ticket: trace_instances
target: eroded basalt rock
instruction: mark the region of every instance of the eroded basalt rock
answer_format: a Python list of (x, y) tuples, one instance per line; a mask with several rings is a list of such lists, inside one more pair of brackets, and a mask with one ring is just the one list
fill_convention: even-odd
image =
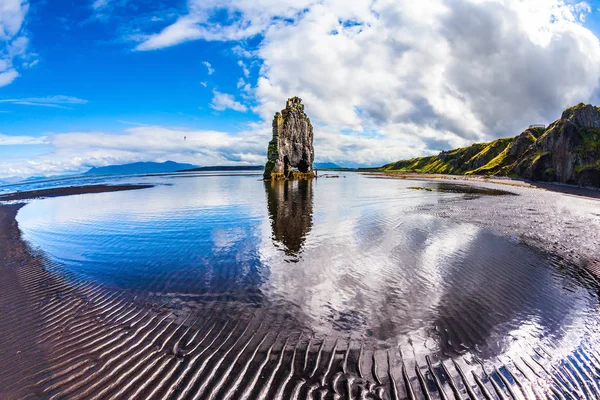
[(561, 118), (553, 123), (522, 156), (520, 161), (514, 168), (515, 173), (527, 179), (538, 181), (558, 182), (583, 186), (600, 187), (600, 108), (594, 106), (581, 103), (564, 111)]
[(313, 130), (310, 120), (304, 111), (304, 106), (301, 99), (296, 96), (287, 100), (286, 109), (276, 113), (273, 122), (273, 137), (268, 146), (268, 160), (265, 167), (264, 178), (277, 180), (282, 179), (305, 179), (314, 177), (312, 164), (314, 159), (313, 136)]

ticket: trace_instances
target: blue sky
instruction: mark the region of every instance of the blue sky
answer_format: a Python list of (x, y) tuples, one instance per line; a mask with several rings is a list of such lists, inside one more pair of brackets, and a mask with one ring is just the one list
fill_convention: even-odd
[(50, 1), (0, 0), (0, 178), (82, 172), (93, 166), (136, 161), (163, 161), (169, 159), (201, 165), (263, 163), (270, 134), (270, 117), (284, 106), (285, 98), (300, 94), (315, 128), (316, 159), (348, 165), (375, 165), (408, 157), (434, 153), (447, 148), (519, 133), (528, 123), (548, 123), (560, 116), (561, 109), (578, 102), (596, 102), (600, 76), (600, 2), (565, 2), (552, 0), (422, 1), (417, 5), (407, 0), (261, 0), (199, 0), (160, 2), (145, 0), (56, 0)]
[(185, 2), (173, 2), (173, 8), (153, 9), (149, 1), (117, 1), (100, 11), (93, 10), (93, 2), (56, 0), (50, 2), (31, 4), (25, 26), (30, 40), (29, 47), (36, 53), (35, 58), (38, 62), (34, 67), (20, 71), (21, 76), (11, 84), (2, 88), (1, 97), (5, 99), (39, 98), (64, 95), (86, 100), (87, 104), (77, 105), (62, 104), (69, 109), (49, 107), (28, 107), (3, 103), (0, 108), (11, 113), (3, 115), (2, 134), (42, 134), (48, 132), (103, 130), (119, 132), (124, 127), (118, 120), (151, 124), (201, 127), (211, 129), (238, 130), (249, 121), (257, 121), (259, 117), (246, 113), (211, 110), (210, 104), (213, 96), (212, 89), (230, 93), (235, 92), (238, 78), (243, 77), (243, 69), (237, 65), (239, 57), (234, 54), (231, 43), (196, 41), (160, 51), (141, 52), (134, 50), (135, 44), (126, 39), (141, 27), (157, 31), (172, 22), (176, 13), (185, 9)]

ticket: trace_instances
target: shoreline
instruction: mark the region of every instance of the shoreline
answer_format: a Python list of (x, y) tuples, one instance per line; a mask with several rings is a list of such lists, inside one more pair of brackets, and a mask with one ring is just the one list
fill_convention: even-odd
[(402, 173), (376, 173), (370, 172), (362, 174), (375, 179), (397, 179), (402, 180), (463, 185), (478, 185), (485, 188), (499, 188), (520, 195), (511, 197), (521, 197), (525, 196), (527, 207), (523, 207), (523, 202), (513, 198), (486, 196), (473, 200), (460, 209), (441, 203), (422, 209), (423, 212), (452, 220), (458, 223), (470, 223), (493, 231), (503, 236), (518, 238), (521, 242), (548, 254), (560, 257), (587, 275), (591, 274), (600, 285), (600, 247), (595, 240), (600, 224), (600, 212), (591, 211), (592, 206), (600, 211), (600, 191), (563, 185), (529, 182), (507, 178), (491, 179), (453, 175)]
[(144, 189), (151, 188), (155, 185), (143, 184), (108, 185), (106, 184), (97, 184), (95, 185), (73, 186), (31, 190), (31, 191), (16, 192), (0, 195), (0, 201), (11, 201), (30, 200), (42, 198), (48, 198), (86, 194), (91, 194)]
[(21, 201), (13, 204), (0, 204), (0, 302), (1, 317), (0, 322), (0, 393), (0, 399), (17, 399), (29, 397), (48, 398), (52, 393), (51, 386), (42, 383), (56, 381), (65, 383), (82, 374), (72, 366), (67, 368), (60, 363), (70, 359), (60, 355), (62, 347), (79, 362), (73, 363), (84, 372), (90, 370), (93, 363), (91, 357), (85, 357), (85, 345), (78, 349), (69, 346), (74, 339), (80, 339), (79, 330), (75, 329), (69, 334), (70, 326), (86, 326), (90, 332), (107, 329), (100, 323), (103, 307), (97, 301), (109, 298), (109, 291), (91, 283), (71, 282), (66, 278), (48, 270), (45, 259), (31, 250), (22, 237), (16, 218), (18, 212), (28, 200), (51, 197), (130, 190), (152, 187), (151, 185), (94, 185), (77, 187), (56, 188), (14, 193), (0, 196), (1, 201)]
[[(456, 389), (455, 382), (476, 392), (477, 398), (483, 398), (478, 387), (491, 392), (497, 389), (491, 379), (509, 391), (519, 391), (523, 384), (541, 390), (558, 375), (540, 373), (537, 378), (522, 374), (512, 365), (487, 360), (486, 365), (508, 370), (516, 383), (510, 383), (499, 372), (484, 373), (483, 365), (465, 363), (462, 359), (423, 359), (424, 355), (405, 358), (392, 350), (363, 348), (363, 343), (319, 338), (296, 331), (286, 331), (282, 326), (286, 321), (275, 320), (267, 315), (237, 315), (226, 302), (212, 301), (196, 310), (177, 310), (137, 300), (130, 293), (108, 288), (93, 282), (78, 280), (56, 272), (43, 256), (33, 252), (22, 238), (15, 216), (24, 203), (0, 205), (0, 306), (3, 316), (0, 321), (0, 399), (45, 398), (126, 398), (137, 399), (189, 397), (196, 393), (201, 398), (221, 399), (250, 398), (292, 398), (294, 393), (308, 394), (318, 389), (329, 394), (343, 388), (339, 393), (357, 398), (362, 393), (374, 398), (398, 399), (414, 392), (434, 395), (443, 391), (448, 397)], [(102, 192), (99, 184), (94, 187), (59, 188), (19, 193), (19, 200)], [(540, 356), (523, 354), (546, 370), (560, 367), (548, 352)], [(442, 383), (425, 387), (421, 384), (420, 375), (436, 376)], [(294, 360), (302, 360), (305, 366), (294, 372)], [(568, 387), (558, 386), (558, 392), (569, 393)], [(121, 190), (139, 189), (143, 186), (125, 186)], [(108, 191), (118, 190), (118, 186), (104, 187)]]
[(600, 189), (577, 186), (557, 183), (528, 181), (521, 179), (516, 179), (508, 177), (493, 177), (487, 178), (483, 176), (475, 175), (459, 175), (437, 174), (427, 174), (411, 172), (368, 171), (357, 171), (365, 176), (382, 177), (393, 179), (420, 180), (428, 180), (461, 181), (484, 183), (489, 183), (506, 186), (545, 190), (560, 193), (591, 198), (600, 199)]

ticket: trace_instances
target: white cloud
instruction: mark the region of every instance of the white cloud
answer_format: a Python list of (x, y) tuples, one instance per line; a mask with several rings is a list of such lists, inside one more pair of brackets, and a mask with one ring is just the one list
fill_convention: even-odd
[(230, 109), (241, 112), (245, 112), (249, 109), (246, 106), (236, 101), (232, 95), (213, 90), (213, 98), (211, 104), (211, 108), (218, 111), (223, 111), (227, 109)]
[(50, 103), (39, 103), (27, 101), (13, 101), (12, 104), (24, 105), (35, 106), (47, 107), (54, 108), (65, 109), (72, 110), (72, 108), (71, 107), (67, 107), (56, 104)]
[[(57, 108), (66, 109), (73, 109), (64, 105), (76, 105), (85, 104), (89, 101), (79, 98), (70, 96), (58, 95), (55, 96), (51, 96), (40, 98), (22, 98), (4, 99), (0, 99), (0, 103), (8, 103), (22, 105), (37, 106)], [(1, 81), (1, 75), (0, 78)]]
[(240, 91), (241, 96), (246, 100), (250, 100), (252, 97), (252, 88), (251, 84), (246, 82), (243, 78), (239, 78), (238, 82), (237, 83), (237, 87)]
[[(298, 95), (303, 98), (315, 126), (315, 138), (332, 146), (316, 150), (333, 160), (351, 159), (383, 162), (420, 154), (432, 154), (445, 148), (517, 134), (530, 123), (547, 123), (559, 117), (563, 109), (581, 101), (590, 101), (599, 88), (600, 68), (600, 46), (598, 38), (581, 24), (592, 8), (585, 2), (564, 2), (560, 0), (424, 0), (418, 3), (407, 0), (282, 0), (266, 0), (260, 3), (244, 0), (190, 0), (187, 13), (161, 32), (148, 35), (137, 48), (147, 50), (171, 46), (189, 40), (239, 41), (231, 50), (242, 57), (257, 57), (262, 65), (255, 85), (249, 85), (246, 64), (240, 60), (246, 79), (237, 82), (241, 94), (252, 90), (256, 105), (252, 108), (268, 123), (275, 111), (281, 109), (287, 97)], [(261, 34), (255, 52), (247, 52), (243, 40)], [(334, 138), (349, 143), (356, 153), (335, 150)], [(217, 24), (211, 22), (217, 13), (230, 16)], [(234, 102), (232, 95), (223, 95), (222, 100)]]
[(136, 122), (121, 120), (117, 120), (117, 122), (128, 125), (141, 126), (150, 126), (147, 124)]
[(26, 136), (12, 136), (8, 135), (0, 134), (0, 146), (9, 145), (29, 145), (42, 144), (47, 143), (47, 138), (44, 136), (40, 137)]
[(47, 144), (53, 151), (35, 158), (0, 160), (0, 177), (15, 176), (50, 175), (82, 172), (93, 166), (99, 166), (139, 161), (159, 161), (172, 160), (203, 165), (223, 165), (240, 164), (255, 165), (264, 163), (264, 144), (269, 134), (268, 129), (260, 129), (232, 134), (222, 132), (140, 125), (126, 129), (122, 132), (114, 134), (102, 132), (75, 132), (50, 134), (40, 138), (30, 137), (15, 137), (0, 135), (0, 144)]
[[(135, 122), (119, 121), (133, 126), (117, 133), (95, 132), (72, 132), (48, 134), (42, 137), (28, 137), (0, 136), (0, 143), (9, 144), (46, 144), (51, 151), (38, 157), (14, 158), (0, 160), (0, 178), (13, 176), (52, 175), (83, 172), (91, 167), (140, 161), (159, 161), (171, 160), (199, 165), (263, 165), (266, 159), (266, 146), (272, 135), (270, 122), (254, 124), (244, 131), (233, 134), (225, 132), (143, 125)], [(383, 160), (392, 158), (409, 143), (417, 155), (423, 150), (419, 148), (419, 137), (409, 134), (405, 137), (390, 139), (382, 149), (379, 137), (365, 137), (343, 134), (325, 127), (316, 127), (319, 133), (315, 140), (317, 161), (330, 161), (351, 160), (354, 165), (373, 165), (374, 160)]]
[(28, 1), (22, 0), (3, 0), (0, 4), (0, 40), (4, 40), (8, 41), (13, 39), (20, 31), (29, 7)]
[(600, 49), (597, 37), (574, 21), (571, 9), (558, 3), (548, 8), (548, 1), (525, 2), (517, 1), (458, 1), (450, 3), (430, 0), (418, 4), (393, 1), (353, 1), (354, 6), (341, 9), (335, 0), (311, 8), (296, 24), (275, 26), (267, 31), (258, 55), (264, 62), (257, 88), (257, 96), (261, 103), (257, 110), (266, 118), (290, 95), (297, 94), (304, 98), (316, 119), (347, 129), (359, 131), (366, 127), (388, 132), (386, 139), (402, 134), (389, 129), (395, 124), (410, 123), (455, 133), (455, 143), (485, 140), (501, 135), (515, 135), (529, 123), (557, 118), (564, 107), (589, 99), (600, 78)]
[[(246, 113), (249, 103), (264, 122), (236, 135), (219, 132), (200, 132), (148, 127), (121, 135), (82, 133), (49, 136), (56, 153), (43, 159), (55, 170), (62, 168), (73, 170), (85, 165), (159, 158), (203, 164), (243, 161), (263, 164), (273, 114), (284, 106), (286, 98), (296, 95), (302, 97), (314, 125), (316, 160), (371, 165), (416, 156), (503, 136), (514, 136), (531, 123), (547, 123), (559, 117), (563, 109), (581, 101), (591, 101), (595, 93), (600, 93), (600, 44), (598, 38), (582, 24), (590, 10), (589, 3), (553, 0), (424, 0), (417, 2), (406, 0), (266, 0), (259, 2), (247, 0), (188, 0), (188, 10), (163, 30), (138, 36), (137, 50), (161, 49), (191, 40), (231, 41), (231, 51), (239, 57), (244, 77), (238, 80), (238, 95), (213, 91), (212, 108), (218, 111), (230, 109)], [(176, 136), (199, 137), (210, 134), (227, 145), (208, 144), (204, 151), (197, 147), (193, 156), (183, 150), (186, 142), (171, 148), (169, 139)], [(14, 80), (18, 73), (9, 59), (0, 58), (0, 83)], [(11, 99), (16, 101), (64, 107), (72, 103)], [(261, 67), (255, 80), (250, 77), (248, 58)], [(14, 55), (26, 49), (26, 41), (20, 40), (11, 47)], [(212, 65), (206, 61), (207, 72), (214, 73)], [(251, 146), (245, 145), (247, 139), (257, 141)]]
[[(273, 24), (277, 24), (296, 17), (306, 8), (318, 2), (314, 0), (264, 0), (258, 3), (254, 1), (242, 0), (188, 0), (188, 14), (182, 16), (174, 23), (168, 26), (158, 33), (147, 35), (135, 49), (140, 50), (153, 50), (173, 46), (191, 40), (199, 40), (230, 41), (243, 39), (262, 33)], [(229, 19), (223, 23), (216, 23), (211, 19), (217, 11), (227, 11)]]
[(53, 95), (55, 96), (50, 96), (39, 98), (33, 98), (21, 99), (24, 100), (34, 102), (43, 103), (66, 104), (87, 104), (88, 102), (87, 100), (71, 96), (59, 95)]
[(254, 57), (254, 54), (246, 49), (239, 45), (236, 45), (232, 48), (232, 52), (236, 55), (240, 57), (246, 58), (250, 58)]
[(210, 62), (205, 61), (204, 60), (203, 65), (205, 65), (207, 69), (208, 75), (212, 75), (215, 71)]
[(30, 62), (26, 62), (22, 65), (27, 68), (32, 68), (38, 64), (39, 62), (39, 60), (38, 59), (34, 59), (34, 60)]
[(35, 63), (35, 54), (28, 54), (28, 41), (23, 26), (29, 7), (29, 2), (26, 0), (2, 0), (0, 3), (0, 87), (8, 85), (14, 81), (19, 75), (18, 68), (20, 62), (26, 67)]
[(110, 0), (95, 0), (92, 5), (92, 8), (95, 10), (99, 10), (106, 7), (108, 5), (109, 1)]
[(237, 64), (241, 67), (244, 75), (247, 79), (250, 75), (250, 72), (248, 68), (244, 62), (245, 61), (239, 60)]
[(2, 87), (8, 85), (14, 81), (19, 75), (19, 74), (16, 70), (11, 68), (11, 69), (7, 70), (3, 72), (0, 72), (0, 87)]

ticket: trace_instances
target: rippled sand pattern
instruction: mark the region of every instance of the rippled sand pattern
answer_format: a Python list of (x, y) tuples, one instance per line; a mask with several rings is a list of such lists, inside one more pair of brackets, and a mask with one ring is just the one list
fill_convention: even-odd
[[(477, 267), (460, 258), (462, 267), (436, 283), (447, 291), (422, 290), (413, 297), (416, 304), (431, 304), (431, 296), (438, 293), (441, 306), (435, 315), (432, 333), (416, 329), (398, 333), (393, 327), (380, 326), (380, 331), (356, 336), (346, 329), (323, 330), (310, 323), (310, 314), (301, 316), (277, 301), (281, 293), (276, 292), (270, 300), (252, 301), (232, 293), (238, 286), (223, 282), (209, 291), (181, 296), (156, 293), (149, 295), (89, 280), (53, 261), (22, 242), (14, 217), (20, 206), (0, 206), (0, 248), (4, 262), (0, 287), (0, 399), (249, 399), (600, 399), (600, 356), (595, 314), (581, 316), (572, 310), (581, 307), (597, 308), (596, 295), (598, 288), (596, 278), (584, 270), (560, 271), (566, 265), (561, 257), (549, 258), (545, 271), (556, 268), (557, 273), (536, 275), (539, 281), (526, 283), (515, 266), (481, 275)], [(316, 257), (305, 234), (297, 237), (287, 230), (286, 220), (295, 219), (305, 230), (312, 229), (302, 205), (300, 217), (288, 216), (276, 194), (268, 198), (273, 240), (282, 246), (289, 264), (272, 265), (275, 283), (294, 278), (284, 265), (302, 265), (301, 257)], [(521, 313), (547, 319), (536, 323), (538, 340), (508, 351), (506, 341), (524, 329), (510, 325)], [(507, 242), (499, 242), (481, 232), (476, 249), (488, 243), (491, 260), (506, 261), (491, 248), (498, 243), (521, 257), (521, 263), (539, 263), (538, 253)], [(402, 278), (385, 269), (388, 282), (385, 304), (399, 306), (406, 293), (395, 296), (391, 288), (402, 285)], [(413, 248), (414, 254), (427, 253), (428, 241), (411, 234), (393, 239)], [(395, 220), (383, 218), (365, 225), (364, 236), (371, 236)], [(568, 292), (564, 296), (543, 279), (550, 277)], [(372, 318), (390, 313), (390, 319), (401, 318), (391, 308), (378, 311)], [(428, 337), (436, 338), (435, 351), (427, 351), (429, 344), (418, 341)], [(234, 276), (240, 271), (232, 266), (222, 274)], [(584, 325), (574, 328), (570, 319), (583, 319)], [(413, 224), (427, 231), (427, 226), (421, 219)], [(532, 302), (523, 294), (530, 292), (536, 300)], [(411, 261), (407, 251), (401, 259)], [(449, 212), (451, 205), (438, 212)], [(496, 305), (494, 309), (479, 306)]]
[[(89, 283), (67, 284), (52, 273), (42, 270), (36, 259), (18, 268), (15, 278), (23, 285), (2, 280), (2, 306), (6, 310), (7, 298), (25, 299), (4, 315), (2, 338), (13, 338), (2, 345), (3, 371), (0, 376), (1, 398), (98, 399), (106, 398), (241, 399), (310, 399), (333, 398), (358, 399), (445, 398), (528, 399), (552, 397), (561, 398), (600, 398), (600, 362), (595, 343), (588, 339), (575, 351), (556, 361), (553, 347), (540, 347), (518, 357), (479, 364), (475, 359), (435, 360), (428, 356), (422, 363), (396, 349), (380, 350), (365, 347), (360, 343), (322, 337), (307, 337), (299, 333), (288, 333), (273, 327), (279, 323), (261, 318), (223, 318), (223, 309), (215, 304), (214, 309), (204, 310), (205, 317), (189, 316), (183, 318), (154, 305), (142, 306), (123, 296)], [(43, 360), (43, 363), (27, 363), (28, 359)], [(9, 354), (9, 349), (20, 349), (17, 353)]]

